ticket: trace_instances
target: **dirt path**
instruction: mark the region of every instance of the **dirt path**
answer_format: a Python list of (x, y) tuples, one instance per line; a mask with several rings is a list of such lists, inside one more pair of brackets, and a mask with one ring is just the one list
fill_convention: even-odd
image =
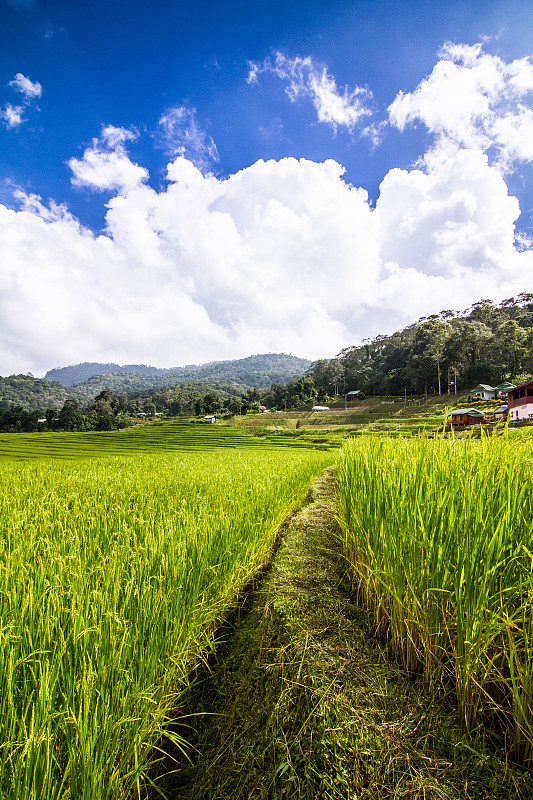
[(430, 698), (407, 676), (387, 661), (372, 635), (368, 617), (356, 606), (343, 560), (337, 551), (338, 531), (331, 509), (335, 477), (331, 468), (314, 485), (311, 500), (291, 519), (271, 566), (250, 598), (225, 631), (225, 639), (193, 692), (188, 713), (201, 714), (191, 719), (197, 756), (166, 782), (165, 790), (170, 800), (269, 800), (275, 799), (374, 800), (389, 798), (532, 800), (533, 781), (519, 770), (505, 765), (481, 740), (466, 740), (442, 701)]

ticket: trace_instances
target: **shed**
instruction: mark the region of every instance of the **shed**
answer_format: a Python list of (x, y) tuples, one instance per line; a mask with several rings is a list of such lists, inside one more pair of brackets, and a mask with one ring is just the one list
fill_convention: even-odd
[(312, 407), (312, 411), (317, 412), (325, 411), (329, 411), (330, 409), (329, 407), (325, 406), (319, 406), (317, 405)]
[(212, 424), (216, 423), (216, 416), (214, 415), (206, 415), (204, 418), (204, 422), (207, 423)]

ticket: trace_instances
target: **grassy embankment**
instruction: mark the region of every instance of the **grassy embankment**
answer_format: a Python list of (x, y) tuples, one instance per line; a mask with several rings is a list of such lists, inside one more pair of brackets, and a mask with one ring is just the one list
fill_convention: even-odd
[[(163, 425), (157, 435), (157, 428), (106, 435), (1, 436), (0, 489), (0, 796), (6, 800), (95, 800), (139, 795), (150, 780), (149, 762), (161, 755), (155, 748), (169, 720), (178, 716), (190, 672), (212, 650), (215, 629), (251, 576), (267, 560), (280, 523), (301, 499), (312, 479), (332, 457), (306, 449), (266, 448), (227, 433), (221, 447), (197, 453), (193, 437), (176, 445)], [(204, 428), (201, 450), (212, 445), (219, 434)], [(180, 744), (169, 729), (166, 736)]]

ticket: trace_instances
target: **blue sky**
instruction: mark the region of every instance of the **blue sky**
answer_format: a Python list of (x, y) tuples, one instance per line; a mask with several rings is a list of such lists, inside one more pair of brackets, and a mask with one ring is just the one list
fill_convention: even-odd
[(498, 300), (532, 289), (533, 181), (533, 10), (524, 2), (355, 1), (351, 2), (180, 2), (0, 0), (0, 374), (31, 371), (38, 375), (53, 367), (88, 360), (173, 366), (278, 350), (312, 358), (332, 357), (341, 348), (447, 308), (463, 309), (482, 296)]

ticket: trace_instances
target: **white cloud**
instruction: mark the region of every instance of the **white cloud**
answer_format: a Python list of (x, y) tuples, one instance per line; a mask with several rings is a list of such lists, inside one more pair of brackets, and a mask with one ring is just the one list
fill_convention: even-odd
[(484, 52), (481, 43), (473, 46), (448, 44), (441, 51), (439, 61), (428, 78), (424, 79), (412, 94), (400, 92), (389, 108), (390, 121), (402, 131), (407, 125), (421, 121), (440, 141), (447, 140), (459, 147), (480, 149), (493, 155), (498, 167), (505, 170), (520, 162), (533, 160), (533, 111), (531, 107), (533, 96), (533, 63), (530, 57), (515, 60), (509, 63), (496, 56)]
[(10, 104), (6, 104), (5, 108), (0, 111), (0, 118), (2, 118), (8, 128), (17, 128), (23, 121), (22, 115), (24, 111), (24, 106), (14, 106)]
[(477, 150), (451, 151), (419, 170), (392, 170), (383, 180), (375, 210), (371, 209), (365, 191), (346, 184), (341, 166), (331, 159), (322, 163), (286, 158), (279, 161), (260, 161), (223, 180), (202, 173), (193, 163), (180, 155), (169, 164), (167, 188), (157, 192), (139, 180), (126, 186), (112, 164), (107, 179), (100, 156), (105, 143), (120, 150), (132, 132), (107, 128), (89, 152), (96, 153), (96, 162), (83, 158), (92, 185), (120, 186), (108, 203), (106, 235), (96, 236), (82, 227), (64, 206), (44, 204), (38, 197), (20, 195), (21, 210), (0, 209), (0, 372), (32, 370), (36, 375), (51, 367), (86, 360), (132, 363), (145, 362), (166, 366), (244, 356), (254, 352), (283, 351), (313, 358), (332, 356), (343, 347), (374, 334), (391, 331), (442, 308), (464, 308), (481, 297), (500, 299), (530, 288), (533, 252), (514, 245), (514, 224), (519, 210), (500, 173)]
[(201, 169), (205, 169), (219, 160), (217, 149), (213, 139), (206, 134), (197, 121), (196, 109), (183, 106), (178, 106), (168, 110), (159, 120), (159, 141), (164, 148), (167, 154), (173, 157), (184, 156)]
[(257, 83), (260, 75), (264, 73), (270, 73), (287, 82), (286, 92), (292, 102), (303, 97), (310, 98), (317, 112), (318, 120), (329, 124), (336, 130), (340, 127), (352, 132), (362, 119), (372, 113), (366, 104), (372, 98), (369, 90), (356, 86), (353, 90), (346, 86), (340, 91), (333, 76), (329, 75), (326, 67), (316, 65), (311, 57), (296, 57), (292, 59), (277, 51), (274, 60), (267, 58), (261, 64), (252, 62), (249, 63), (248, 84)]
[(87, 148), (84, 153), (82, 159), (71, 158), (68, 164), (73, 173), (72, 183), (76, 186), (92, 188), (98, 190), (111, 190), (128, 191), (148, 179), (148, 171), (131, 161), (124, 146), (124, 142), (137, 139), (137, 134), (133, 131), (112, 126), (108, 126), (103, 129), (101, 139), (93, 139), (91, 147)]
[(33, 82), (21, 73), (16, 73), (15, 78), (8, 84), (14, 89), (24, 95), (27, 100), (32, 100), (40, 97), (42, 93), (42, 85), (38, 82)]
[(3, 109), (0, 109), (0, 117), (8, 128), (13, 129), (17, 128), (25, 121), (23, 115), (26, 110), (31, 107), (36, 107), (33, 102), (40, 97), (42, 93), (42, 87), (40, 83), (32, 81), (21, 73), (16, 73), (15, 77), (8, 85), (23, 96), (22, 104), (14, 105), (8, 102)]

